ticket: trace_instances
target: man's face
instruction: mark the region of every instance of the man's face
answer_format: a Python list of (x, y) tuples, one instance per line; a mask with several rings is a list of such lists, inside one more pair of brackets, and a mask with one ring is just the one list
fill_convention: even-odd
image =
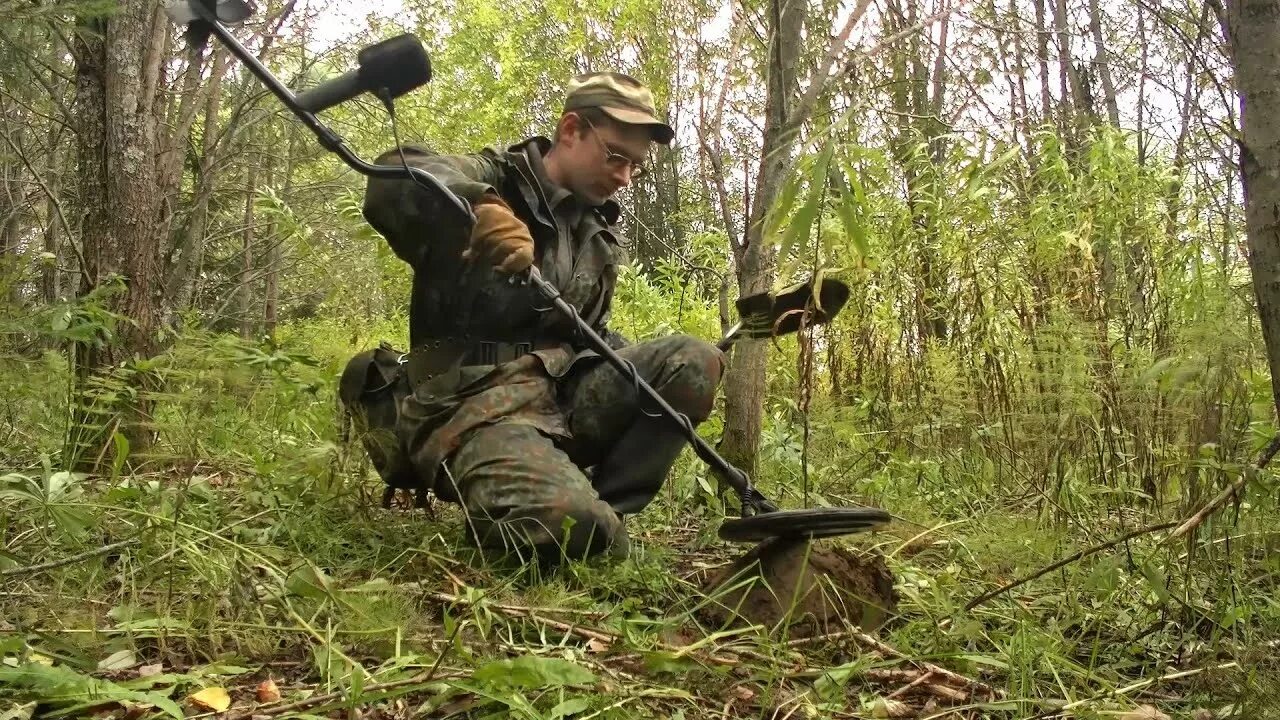
[(562, 118), (560, 144), (565, 152), (564, 161), (568, 189), (590, 204), (599, 205), (630, 184), (639, 175), (652, 140), (650, 130), (643, 126), (626, 124), (610, 121), (591, 123), (574, 112)]

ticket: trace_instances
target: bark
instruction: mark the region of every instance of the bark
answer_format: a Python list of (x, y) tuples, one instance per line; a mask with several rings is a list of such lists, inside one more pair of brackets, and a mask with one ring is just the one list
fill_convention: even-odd
[[(946, 294), (941, 263), (938, 257), (938, 238), (927, 198), (936, 192), (929, 163), (939, 163), (946, 150), (941, 135), (946, 131), (940, 117), (946, 85), (940, 72), (931, 80), (928, 65), (919, 59), (919, 50), (906, 53), (914, 57), (910, 60), (901, 53), (894, 54), (892, 71), (894, 92), (892, 97), (897, 124), (892, 146), (902, 172), (906, 191), (906, 201), (912, 217), (912, 225), (917, 234), (916, 255), (920, 270), (914, 299), (917, 336), (922, 340), (931, 338), (946, 339), (949, 330), (942, 302)], [(917, 13), (915, 0), (908, 0), (905, 13), (895, 0), (890, 0), (890, 21), (885, 30), (892, 31), (914, 26)], [(931, 150), (926, 157), (916, 156), (915, 147), (924, 141)], [(938, 56), (944, 57), (945, 45), (939, 42)], [(940, 32), (940, 38), (945, 39), (945, 26)], [(927, 92), (932, 84), (933, 98)]]
[(1226, 13), (1230, 51), (1240, 103), (1239, 163), (1244, 197), (1248, 256), (1264, 341), (1266, 346), (1275, 403), (1280, 412), (1280, 90), (1280, 0), (1236, 0), (1228, 4)]
[(254, 270), (253, 255), (255, 236), (254, 220), (255, 214), (255, 202), (257, 190), (257, 177), (262, 156), (250, 158), (246, 186), (243, 224), (242, 271), (238, 285), (238, 309), (237, 318), (239, 322), (241, 338), (248, 340), (252, 337), (255, 323), (251, 314), (252, 300), (252, 284), (250, 280)]
[(218, 141), (231, 131), (219, 128), (219, 114), (221, 95), (221, 81), (228, 54), (215, 48), (212, 64), (212, 71), (205, 100), (200, 157), (194, 183), (194, 206), (191, 210), (184, 235), (185, 239), (176, 246), (166, 285), (166, 297), (170, 298), (168, 310), (176, 313), (186, 308), (193, 294), (195, 277), (199, 275), (202, 266), (208, 231), (209, 211), (210, 202), (217, 189), (217, 176), (220, 157), (219, 149), (226, 150), (227, 144)]
[(1099, 6), (1099, 0), (1089, 0), (1090, 28), (1096, 50), (1095, 63), (1104, 92), (1104, 102), (1107, 110), (1108, 118), (1112, 126), (1116, 127), (1120, 126), (1119, 110), (1115, 88), (1112, 78), (1108, 51), (1102, 29), (1102, 12)]
[(1060, 88), (1063, 101), (1063, 110), (1062, 125), (1064, 130), (1071, 128), (1078, 112), (1092, 113), (1077, 67), (1073, 63), (1070, 42), (1068, 35), (1066, 0), (1054, 0), (1054, 18), (1058, 55)]
[(1042, 122), (1048, 122), (1052, 116), (1051, 79), (1048, 59), (1049, 55), (1048, 49), (1049, 35), (1046, 24), (1045, 0), (1033, 0), (1035, 11), (1035, 23), (1037, 43), (1037, 59), (1040, 71), (1040, 87)]
[[(129, 319), (117, 325), (110, 343), (78, 345), (76, 354), (79, 389), (88, 389), (88, 378), (134, 360), (152, 357), (158, 349), (157, 331), (161, 312), (161, 241), (167, 236), (156, 166), (161, 109), (155, 104), (155, 87), (163, 54), (153, 46), (157, 34), (154, 23), (165, 21), (157, 3), (140, 0), (121, 0), (115, 13), (106, 18), (81, 19), (72, 48), (76, 69), (76, 118), (79, 124), (77, 152), (84, 263), (81, 285), (82, 295), (119, 279), (123, 290), (103, 300), (111, 309)], [(151, 444), (151, 433), (144, 425), (151, 404), (146, 392), (138, 392), (138, 399), (120, 410), (120, 428), (134, 452), (144, 450)], [(75, 447), (78, 460), (84, 465), (103, 438), (99, 436)], [(88, 434), (102, 433), (102, 428), (81, 425)]]
[[(789, 165), (799, 127), (790, 123), (792, 106), (797, 102), (798, 85), (796, 72), (806, 5), (800, 0), (770, 0), (765, 12), (768, 31), (768, 54), (765, 114), (761, 159), (756, 176), (751, 211), (748, 217), (745, 246), (733, 244), (740, 296), (767, 291), (772, 281), (775, 257), (771, 245), (766, 244), (763, 233), (765, 216), (781, 190), (786, 169)], [(720, 450), (728, 461), (753, 476), (755, 472), (762, 424), (768, 343), (763, 341), (744, 341), (737, 344), (725, 380), (725, 425)]]

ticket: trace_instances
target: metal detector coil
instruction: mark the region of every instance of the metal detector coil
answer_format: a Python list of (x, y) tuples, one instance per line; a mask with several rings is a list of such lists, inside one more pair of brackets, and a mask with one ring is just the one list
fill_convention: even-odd
[(718, 535), (721, 539), (734, 542), (757, 542), (772, 538), (819, 539), (864, 532), (878, 528), (890, 522), (892, 516), (879, 508), (827, 508), (792, 510), (781, 510), (725, 520), (719, 528)]

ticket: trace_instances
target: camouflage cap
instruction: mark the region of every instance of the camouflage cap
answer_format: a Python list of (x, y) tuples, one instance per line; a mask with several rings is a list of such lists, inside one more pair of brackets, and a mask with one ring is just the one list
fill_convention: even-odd
[(658, 118), (651, 90), (631, 76), (616, 72), (596, 72), (576, 76), (569, 83), (564, 108), (565, 113), (590, 107), (597, 107), (614, 119), (623, 123), (649, 126), (654, 141), (668, 145), (674, 137), (674, 130)]

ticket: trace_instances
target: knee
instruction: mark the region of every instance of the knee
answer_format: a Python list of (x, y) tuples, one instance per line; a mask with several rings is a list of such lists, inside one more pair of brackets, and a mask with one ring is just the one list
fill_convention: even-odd
[(700, 422), (709, 416), (714, 405), (716, 391), (726, 366), (726, 355), (713, 344), (702, 339), (684, 335), (670, 337), (672, 347), (668, 359), (668, 365), (675, 370), (667, 387), (668, 400), (679, 410), (689, 415), (695, 421)]

